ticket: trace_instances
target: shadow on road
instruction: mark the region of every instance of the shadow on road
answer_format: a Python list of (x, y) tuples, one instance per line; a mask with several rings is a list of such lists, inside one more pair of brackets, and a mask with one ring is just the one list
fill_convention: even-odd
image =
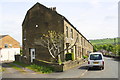
[(12, 63), (13, 62), (4, 62), (3, 64), (2, 62), (2, 67), (6, 68), (10, 68), (11, 66), (8, 65)]
[(79, 68), (77, 69), (88, 70), (88, 66), (82, 66)]
[(101, 71), (101, 68), (97, 67), (91, 67), (93, 68), (89, 68), (88, 71)]
[(102, 70), (98, 67), (94, 67), (90, 68), (87, 66), (82, 66), (79, 68), (78, 69), (91, 71), (99, 71)]
[(113, 58), (114, 61), (119, 61), (120, 63), (120, 57), (116, 58)]

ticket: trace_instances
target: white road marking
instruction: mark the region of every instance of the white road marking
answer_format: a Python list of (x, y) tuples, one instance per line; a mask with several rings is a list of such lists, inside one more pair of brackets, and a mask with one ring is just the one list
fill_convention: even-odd
[(85, 72), (80, 75), (82, 76), (86, 75), (85, 74), (88, 70), (85, 71)]

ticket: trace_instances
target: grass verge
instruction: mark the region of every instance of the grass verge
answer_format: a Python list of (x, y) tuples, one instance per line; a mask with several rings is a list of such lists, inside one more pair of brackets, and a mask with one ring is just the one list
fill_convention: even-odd
[(54, 72), (53, 71), (53, 69), (51, 67), (41, 66), (34, 64), (27, 66), (26, 68), (30, 69), (36, 72), (44, 73), (45, 74)]
[(33, 71), (43, 73), (41, 74), (45, 74), (52, 73), (54, 71), (52, 67), (46, 66), (44, 66), (33, 64), (30, 65), (18, 62), (12, 62), (15, 64), (22, 66), (22, 67), (27, 68)]
[(1, 66), (0, 71), (1, 72), (5, 71), (5, 68), (2, 68)]

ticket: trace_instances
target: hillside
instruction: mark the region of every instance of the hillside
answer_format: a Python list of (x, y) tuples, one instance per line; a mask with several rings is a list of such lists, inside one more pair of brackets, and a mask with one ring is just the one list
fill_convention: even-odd
[(101, 39), (89, 40), (93, 45), (108, 44), (111, 44), (120, 43), (120, 38), (104, 38), (106, 39)]

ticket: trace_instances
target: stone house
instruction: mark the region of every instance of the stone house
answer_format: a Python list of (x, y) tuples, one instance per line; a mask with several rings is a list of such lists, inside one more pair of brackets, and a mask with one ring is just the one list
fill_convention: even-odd
[(15, 55), (20, 54), (20, 43), (10, 36), (8, 35), (0, 35), (0, 60), (3, 61), (14, 61), (15, 59)]
[(26, 63), (30, 63), (33, 62), (33, 59), (38, 59), (46, 61), (51, 61), (51, 57), (48, 51), (48, 50), (43, 47), (39, 45), (35, 44), (35, 40), (40, 38), (42, 34), (43, 34), (50, 30), (62, 33), (66, 36), (64, 39), (64, 41), (61, 48), (66, 49), (68, 44), (72, 44), (71, 45), (75, 43), (77, 36), (78, 38), (78, 40), (74, 47), (70, 50), (66, 51), (61, 54), (60, 55), (61, 60), (65, 63), (66, 53), (74, 53), (75, 60), (81, 60), (83, 55), (87, 55), (91, 52), (93, 52), (93, 47), (91, 43), (73, 26), (66, 18), (57, 12), (55, 7), (51, 8), (47, 8), (47, 7), (39, 3), (37, 3), (27, 11), (25, 18), (22, 24), (22, 30), (23, 50), (23, 55)]

